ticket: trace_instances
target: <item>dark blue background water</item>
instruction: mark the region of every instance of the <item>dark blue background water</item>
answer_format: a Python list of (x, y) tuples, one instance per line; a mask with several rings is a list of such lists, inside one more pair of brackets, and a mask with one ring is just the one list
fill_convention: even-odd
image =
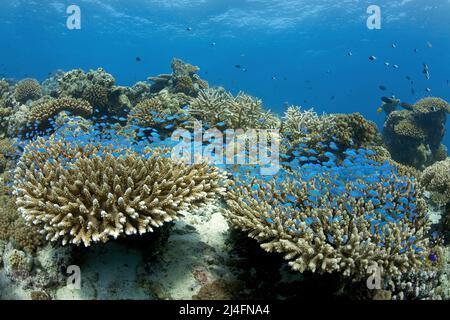
[[(427, 95), (439, 96), (450, 101), (450, 88), (446, 81), (450, 79), (450, 0), (377, 0), (372, 2), (349, 0), (277, 0), (165, 0), (104, 0), (46, 1), (2, 0), (0, 4), (0, 76), (17, 78), (34, 77), (43, 80), (49, 72), (62, 69), (103, 67), (115, 76), (118, 84), (129, 85), (153, 75), (170, 72), (170, 60), (175, 56), (201, 67), (200, 75), (214, 85), (221, 85), (233, 92), (244, 91), (263, 99), (265, 106), (279, 113), (283, 112), (285, 102), (309, 108), (313, 107), (319, 112), (358, 112), (382, 126), (384, 115), (376, 112), (382, 95), (392, 95), (411, 103)], [(71, 3), (81, 7), (82, 30), (69, 31), (66, 27), (66, 9)], [(379, 5), (382, 10), (382, 30), (370, 30), (366, 27), (367, 7), (371, 4)], [(422, 65), (425, 61), (430, 67), (431, 79), (427, 81), (422, 73)], [(377, 61), (368, 61), (371, 55), (376, 55)], [(446, 144), (450, 146), (450, 134), (447, 133)], [(380, 84), (388, 88), (384, 93), (379, 88)], [(405, 76), (410, 76), (414, 82), (412, 86)], [(234, 68), (238, 64), (249, 71)], [(135, 61), (137, 56), (141, 57), (141, 62)], [(416, 95), (410, 94), (413, 87)]]

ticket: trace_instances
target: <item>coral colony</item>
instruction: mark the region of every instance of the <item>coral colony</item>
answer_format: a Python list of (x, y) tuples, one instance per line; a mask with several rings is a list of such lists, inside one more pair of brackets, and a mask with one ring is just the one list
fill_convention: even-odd
[[(214, 203), (230, 226), (255, 239), (264, 251), (280, 253), (296, 273), (340, 274), (364, 283), (369, 269), (374, 266), (382, 270), (384, 279), (401, 283), (406, 275), (434, 272), (443, 260), (441, 243), (434, 233), (429, 218), (424, 188), (432, 193), (433, 200), (450, 208), (450, 168), (441, 140), (449, 104), (439, 98), (427, 98), (406, 109), (390, 105), (382, 136), (375, 125), (358, 114), (319, 114), (291, 105), (282, 118), (264, 109), (261, 100), (242, 93), (233, 96), (222, 88), (212, 88), (195, 73), (200, 69), (175, 58), (172, 63), (173, 73), (150, 78), (152, 83), (141, 82), (131, 87), (116, 87), (114, 78), (103, 70), (59, 72), (42, 83), (29, 78), (16, 83), (0, 80), (0, 165), (1, 179), (0, 240), (13, 245), (3, 256), (4, 263), (14, 276), (34, 273), (30, 258), (50, 241), (59, 246), (95, 246), (102, 243), (150, 233), (173, 221), (185, 219), (183, 212), (197, 210)], [(428, 167), (421, 175), (418, 170)]]

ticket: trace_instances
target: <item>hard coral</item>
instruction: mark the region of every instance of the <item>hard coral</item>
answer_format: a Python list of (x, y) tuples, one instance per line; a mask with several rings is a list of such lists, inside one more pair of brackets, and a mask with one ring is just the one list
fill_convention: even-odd
[(450, 158), (445, 159), (447, 160), (437, 162), (431, 166), (426, 168), (423, 172), (420, 180), (422, 184), (426, 189), (432, 193), (433, 200), (441, 204), (445, 204), (450, 202)]
[(253, 238), (257, 240), (266, 251), (283, 253), (293, 269), (301, 272), (308, 271), (323, 273), (330, 272), (338, 272), (348, 276), (363, 277), (371, 265), (381, 266), (386, 274), (398, 274), (410, 270), (429, 267), (428, 254), (436, 248), (430, 247), (428, 237), (429, 223), (426, 216), (426, 207), (415, 179), (398, 175), (395, 168), (388, 163), (380, 164), (366, 158), (373, 152), (361, 150), (357, 153), (349, 150), (342, 166), (331, 165), (327, 166), (309, 164), (297, 167), (292, 173), (287, 173), (278, 179), (268, 182), (250, 177), (237, 183), (227, 194), (227, 208), (223, 212), (233, 226), (246, 232)]
[(45, 244), (45, 239), (39, 234), (37, 229), (26, 224), (24, 219), (19, 215), (15, 206), (12, 198), (8, 196), (0, 196), (0, 240), (7, 241), (11, 241), (14, 246), (19, 249), (24, 250), (27, 252), (34, 252)]
[(426, 98), (419, 101), (407, 110), (394, 111), (389, 114), (385, 121), (383, 133), (383, 139), (384, 143), (390, 152), (394, 160), (406, 165), (411, 166), (421, 170), (437, 161), (444, 160), (447, 155), (445, 146), (441, 143), (444, 137), (447, 114), (450, 109), (450, 105), (442, 99), (436, 98)]
[(205, 90), (201, 90), (198, 97), (191, 102), (189, 111), (191, 115), (198, 119), (206, 122), (211, 125), (215, 125), (222, 122), (223, 127), (235, 129), (251, 129), (265, 128), (263, 129), (276, 128), (279, 126), (279, 119), (269, 111), (265, 111), (262, 106), (262, 101), (241, 92), (236, 97), (221, 88), (213, 88)]
[(16, 84), (14, 95), (14, 96), (17, 101), (21, 103), (25, 103), (29, 100), (35, 100), (41, 97), (42, 92), (41, 87), (38, 81), (34, 79), (25, 79)]
[(176, 162), (163, 156), (161, 152), (136, 152), (130, 149), (115, 148), (107, 142), (102, 147), (94, 137), (93, 142), (74, 145), (71, 140), (51, 138), (47, 140), (40, 138), (27, 147), (17, 167), (15, 177), (15, 188), (19, 210), (25, 220), (36, 225), (48, 240), (55, 241), (61, 239), (63, 244), (68, 243), (90, 245), (94, 242), (104, 242), (119, 236), (150, 232), (164, 223), (179, 219), (181, 210), (198, 207), (208, 202), (224, 191), (220, 184), (223, 176), (218, 170), (203, 163), (188, 165)]
[(348, 114), (327, 114), (319, 115), (312, 109), (304, 110), (300, 107), (294, 106), (290, 106), (285, 113), (282, 124), (282, 133), (288, 140), (290, 147), (287, 149), (297, 149), (297, 146), (306, 146), (314, 151), (319, 159), (323, 159), (325, 153), (330, 152), (339, 157), (343, 157), (343, 152), (349, 148), (371, 147), (379, 144), (380, 138), (376, 125), (372, 122), (364, 119), (362, 115), (358, 113)]
[(29, 119), (28, 123), (42, 123), (47, 121), (58, 114), (63, 111), (67, 111), (75, 115), (88, 116), (92, 114), (93, 110), (92, 106), (87, 101), (80, 99), (76, 99), (68, 97), (62, 97), (64, 98), (54, 99), (35, 104), (31, 109), (28, 117)]
[(145, 99), (132, 108), (130, 112), (129, 119), (130, 124), (134, 123), (142, 127), (153, 127), (164, 126), (170, 124), (178, 124), (190, 118), (187, 112), (182, 107), (189, 103), (189, 97), (183, 94), (172, 94), (164, 90), (157, 95), (149, 99)]
[(200, 69), (179, 59), (175, 58), (172, 61), (172, 74), (164, 74), (154, 77), (150, 77), (147, 79), (155, 83), (151, 87), (151, 92), (154, 93), (160, 92), (161, 90), (165, 89), (172, 93), (183, 93), (190, 96), (195, 97), (197, 96), (199, 91), (203, 89), (207, 89), (209, 87), (208, 83), (200, 78), (196, 73)]

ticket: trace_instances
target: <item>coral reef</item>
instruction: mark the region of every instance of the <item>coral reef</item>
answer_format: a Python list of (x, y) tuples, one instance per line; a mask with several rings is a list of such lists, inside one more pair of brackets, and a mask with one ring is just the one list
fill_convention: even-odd
[(11, 197), (7, 196), (0, 196), (0, 240), (5, 241), (11, 241), (12, 245), (16, 248), (30, 253), (34, 252), (45, 244), (45, 240), (38, 232), (38, 230), (33, 227), (26, 224), (24, 219), (19, 215)]
[(265, 111), (262, 106), (262, 101), (241, 92), (236, 97), (227, 92), (222, 88), (211, 88), (209, 89), (200, 91), (198, 97), (193, 100), (190, 105), (189, 112), (192, 116), (207, 123), (212, 126), (217, 125), (228, 128), (235, 129), (262, 128), (266, 129), (279, 127), (279, 119), (269, 111)]
[(182, 94), (170, 94), (167, 90), (163, 90), (155, 96), (151, 98), (145, 99), (140, 102), (135, 106), (131, 108), (128, 120), (128, 124), (136, 124), (141, 127), (153, 127), (160, 130), (168, 126), (174, 127), (179, 125), (181, 123), (190, 119), (188, 112), (182, 108), (189, 103), (190, 98)]
[(287, 153), (290, 154), (295, 150), (297, 157), (299, 151), (298, 146), (301, 146), (300, 151), (305, 150), (308, 151), (300, 156), (311, 156), (309, 151), (313, 149), (314, 157), (320, 160), (328, 158), (324, 155), (330, 151), (339, 158), (344, 157), (343, 152), (349, 148), (365, 148), (379, 145), (381, 138), (378, 132), (376, 124), (363, 118), (361, 114), (357, 113), (349, 114), (328, 114), (318, 115), (313, 109), (303, 110), (297, 106), (290, 106), (285, 113), (281, 127), (282, 133), (288, 142)]
[(434, 201), (440, 204), (446, 204), (450, 202), (450, 158), (445, 159), (447, 160), (437, 162), (431, 166), (426, 168), (423, 172), (420, 181), (426, 190), (432, 192), (432, 197)]
[(339, 272), (347, 276), (352, 275), (356, 277), (366, 274), (368, 266), (375, 265), (383, 268), (385, 273), (397, 275), (408, 270), (426, 268), (431, 264), (427, 257), (432, 252), (438, 252), (439, 248), (430, 248), (428, 237), (429, 223), (426, 217), (426, 207), (417, 184), (414, 179), (397, 175), (396, 169), (387, 162), (380, 164), (366, 158), (366, 154), (373, 152), (361, 150), (358, 152), (348, 151), (342, 167), (315, 165), (302, 165), (292, 174), (268, 182), (251, 178), (246, 181), (237, 183), (236, 187), (227, 192), (227, 207), (224, 213), (232, 225), (246, 232), (261, 243), (261, 247), (270, 252), (282, 252), (294, 270), (324, 273), (329, 272)]
[(14, 95), (14, 96), (17, 101), (21, 103), (25, 103), (29, 100), (35, 100), (41, 97), (42, 93), (42, 90), (40, 84), (37, 80), (33, 79), (25, 79), (16, 84)]
[[(180, 210), (197, 207), (206, 203), (224, 191), (220, 181), (225, 177), (215, 168), (208, 166), (204, 163), (189, 165), (176, 162), (164, 156), (162, 151), (142, 150), (138, 153), (129, 147), (125, 147), (130, 141), (122, 141), (122, 146), (113, 146), (114, 141), (106, 140), (102, 146), (100, 137), (90, 136), (89, 143), (85, 141), (87, 133), (82, 132), (73, 137), (39, 139), (28, 145), (18, 164), (15, 174), (15, 192), (19, 209), (26, 221), (32, 223), (46, 235), (46, 239), (53, 241), (61, 239), (63, 244), (71, 243), (89, 245), (93, 242), (105, 242), (111, 238), (116, 238), (122, 235), (141, 234), (149, 232), (167, 222), (178, 219)], [(77, 144), (73, 144), (73, 140), (81, 140)]]
[(420, 100), (409, 109), (393, 111), (388, 115), (384, 123), (383, 140), (394, 160), (403, 164), (414, 167), (421, 170), (437, 161), (444, 160), (447, 156), (447, 151), (445, 146), (441, 144), (445, 131), (445, 126), (447, 115), (450, 111), (450, 105), (442, 99), (436, 98), (426, 98)]
[(88, 116), (93, 113), (93, 109), (91, 105), (87, 101), (80, 99), (76, 99), (68, 97), (65, 97), (57, 99), (52, 99), (45, 101), (40, 102), (33, 105), (28, 115), (28, 123), (33, 124), (37, 123), (40, 127), (41, 124), (48, 124), (48, 121), (61, 112), (64, 111), (70, 112), (71, 114), (83, 116)]
[(8, 170), (12, 168), (14, 164), (14, 160), (17, 156), (17, 151), (15, 146), (14, 145), (12, 140), (7, 138), (5, 139), (0, 139), (0, 174), (7, 170)]
[(151, 87), (151, 92), (156, 93), (164, 89), (165, 89), (172, 93), (182, 93), (192, 97), (196, 97), (201, 89), (206, 89), (209, 87), (208, 83), (200, 78), (196, 73), (201, 69), (197, 67), (189, 64), (179, 59), (175, 58), (172, 61), (172, 74), (162, 74), (155, 77), (151, 77), (148, 79), (154, 83)]

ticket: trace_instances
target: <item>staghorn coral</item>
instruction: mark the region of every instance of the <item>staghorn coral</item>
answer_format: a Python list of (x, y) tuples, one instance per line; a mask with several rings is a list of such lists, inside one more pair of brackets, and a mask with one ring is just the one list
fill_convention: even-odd
[(35, 100), (41, 97), (42, 93), (42, 90), (40, 85), (38, 81), (34, 79), (25, 79), (16, 84), (14, 95), (14, 96), (17, 101), (21, 103), (25, 103), (29, 100)]
[(431, 166), (426, 168), (423, 172), (420, 181), (427, 191), (432, 192), (432, 197), (434, 201), (442, 205), (446, 204), (450, 202), (450, 158), (445, 159), (447, 160), (437, 162)]
[(92, 142), (73, 145), (69, 139), (59, 139), (52, 137), (47, 140), (40, 138), (26, 148), (15, 172), (15, 192), (20, 213), (28, 222), (32, 223), (51, 241), (62, 240), (63, 245), (69, 243), (88, 246), (95, 242), (104, 242), (120, 236), (149, 232), (167, 222), (179, 219), (181, 210), (197, 207), (209, 202), (224, 191), (220, 181), (225, 177), (218, 170), (203, 163), (188, 165), (176, 162), (166, 157), (159, 151), (142, 150), (138, 153), (129, 148), (111, 146), (109, 139), (102, 147), (97, 137), (92, 137)]
[(32, 106), (28, 116), (28, 123), (45, 123), (53, 117), (57, 115), (63, 111), (67, 111), (73, 114), (83, 116), (88, 116), (92, 114), (93, 110), (92, 106), (87, 101), (80, 99), (76, 99), (68, 97), (64, 97), (62, 98), (49, 100), (38, 103)]
[(365, 275), (369, 266), (376, 265), (383, 268), (386, 275), (395, 275), (412, 270), (431, 268), (428, 254), (440, 252), (439, 247), (433, 247), (428, 240), (429, 223), (426, 217), (426, 206), (416, 182), (413, 178), (399, 176), (395, 168), (387, 162), (379, 164), (366, 157), (374, 152), (359, 150), (358, 153), (349, 150), (342, 166), (327, 166), (307, 164), (296, 168), (294, 172), (285, 174), (275, 180), (267, 181), (251, 177), (237, 182), (235, 187), (227, 192), (224, 214), (232, 226), (248, 233), (250, 237), (256, 239), (266, 251), (283, 253), (293, 269), (301, 272), (308, 271), (321, 273), (338, 272), (346, 276), (360, 277)]
[(234, 129), (252, 129), (265, 128), (263, 129), (276, 128), (279, 126), (279, 119), (269, 111), (265, 111), (262, 106), (262, 101), (241, 92), (235, 97), (230, 93), (226, 92), (223, 88), (213, 88), (200, 91), (198, 97), (193, 100), (190, 105), (189, 111), (192, 116), (198, 119), (206, 122), (211, 125), (215, 125), (221, 123), (223, 127)]
[(417, 102), (407, 110), (400, 110), (391, 112), (387, 117), (384, 124), (383, 137), (383, 141), (395, 161), (421, 170), (437, 161), (444, 160), (447, 156), (447, 151), (445, 146), (441, 143), (444, 136), (446, 119), (450, 109), (450, 105), (442, 99), (436, 98), (425, 98)]

